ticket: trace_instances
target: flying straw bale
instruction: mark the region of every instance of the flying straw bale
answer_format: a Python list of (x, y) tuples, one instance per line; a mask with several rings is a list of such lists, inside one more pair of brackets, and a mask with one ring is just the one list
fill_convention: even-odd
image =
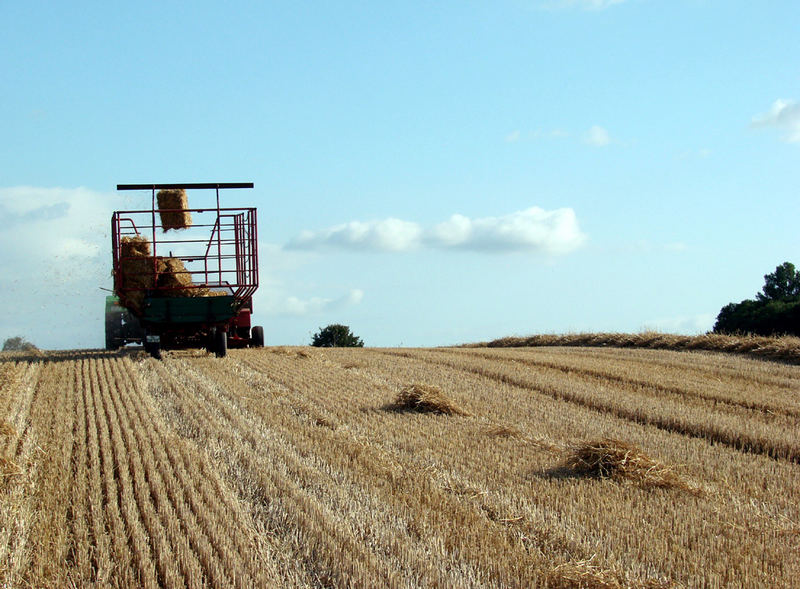
[(437, 387), (423, 384), (413, 384), (403, 388), (397, 396), (394, 403), (388, 408), (398, 411), (413, 411), (440, 414), (470, 416), (470, 413), (460, 408)]
[(188, 198), (185, 189), (162, 189), (157, 194), (157, 199), (162, 228), (165, 232), (171, 229), (184, 229), (192, 226), (192, 221), (191, 214), (188, 210)]

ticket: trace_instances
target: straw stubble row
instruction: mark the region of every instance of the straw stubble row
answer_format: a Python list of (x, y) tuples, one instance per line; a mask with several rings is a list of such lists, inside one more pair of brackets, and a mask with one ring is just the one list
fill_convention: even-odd
[(788, 583), (800, 574), (794, 554), (800, 547), (800, 527), (796, 515), (800, 474), (790, 456), (725, 442), (719, 436), (755, 436), (767, 424), (776, 425), (767, 441), (775, 449), (795, 417), (790, 389), (800, 381), (797, 370), (661, 352), (549, 350), (233, 350), (224, 361), (196, 353), (170, 353), (163, 363), (132, 353), (50, 354), (37, 362), (0, 361), (0, 450), (20, 471), (0, 481), (0, 563), (0, 579), (13, 585), (185, 587), (315, 586), (387, 587), (644, 586), (758, 586)]

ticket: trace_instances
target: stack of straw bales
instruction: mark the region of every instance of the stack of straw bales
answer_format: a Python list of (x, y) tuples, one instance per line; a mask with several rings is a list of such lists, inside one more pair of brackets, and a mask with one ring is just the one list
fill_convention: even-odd
[(137, 235), (133, 237), (123, 237), (121, 243), (120, 269), (121, 277), (121, 286), (126, 290), (117, 293), (123, 305), (138, 313), (142, 311), (146, 290), (156, 290), (165, 296), (180, 297), (196, 297), (223, 296), (229, 293), (221, 291), (211, 291), (208, 287), (194, 284), (191, 275), (181, 259), (173, 257), (152, 257), (150, 243), (145, 237)]
[(171, 229), (184, 229), (190, 227), (192, 224), (191, 212), (184, 210), (188, 208), (188, 198), (185, 189), (162, 189), (157, 194), (157, 200), (162, 227), (164, 231)]
[(123, 305), (137, 312), (141, 311), (145, 294), (145, 290), (154, 288), (157, 268), (154, 269), (154, 262), (151, 252), (150, 243), (145, 237), (139, 235), (132, 237), (126, 236), (122, 238), (120, 246), (120, 260), (121, 286), (126, 290), (117, 293)]

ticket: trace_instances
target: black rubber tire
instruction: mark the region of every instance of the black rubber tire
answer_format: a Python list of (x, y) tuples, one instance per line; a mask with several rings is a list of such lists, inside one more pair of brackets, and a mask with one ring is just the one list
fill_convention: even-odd
[(218, 329), (214, 337), (214, 352), (217, 357), (225, 357), (227, 354), (227, 332), (223, 329)]
[(105, 323), (105, 346), (107, 350), (116, 350), (120, 347), (118, 341), (121, 336), (121, 327), (118, 316), (107, 316)]
[(113, 333), (111, 331), (113, 328), (113, 326), (109, 326), (108, 322), (106, 323), (105, 342), (105, 350), (116, 350), (117, 347)]
[(160, 360), (162, 359), (161, 348), (160, 343), (156, 342), (148, 342), (145, 338), (144, 345), (144, 350), (150, 355), (154, 358)]
[(143, 346), (145, 351), (154, 358), (160, 360), (162, 359), (161, 348), (161, 342), (147, 342), (147, 333), (145, 330), (143, 337)]
[(263, 347), (265, 342), (264, 341), (264, 334), (262, 326), (253, 326), (251, 332), (251, 338), (250, 347)]

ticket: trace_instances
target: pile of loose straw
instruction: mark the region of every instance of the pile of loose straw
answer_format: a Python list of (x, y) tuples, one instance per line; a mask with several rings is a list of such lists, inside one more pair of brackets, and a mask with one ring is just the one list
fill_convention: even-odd
[(442, 390), (434, 386), (422, 384), (413, 384), (403, 388), (396, 397), (394, 404), (390, 406), (392, 409), (402, 411), (413, 411), (434, 413), (452, 415), (461, 415), (468, 416), (470, 413), (460, 408), (444, 394)]

